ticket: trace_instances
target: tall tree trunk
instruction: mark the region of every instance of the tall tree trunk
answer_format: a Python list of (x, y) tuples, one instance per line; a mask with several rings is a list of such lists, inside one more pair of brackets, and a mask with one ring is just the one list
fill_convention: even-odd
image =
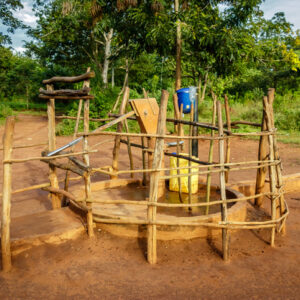
[[(181, 88), (181, 49), (182, 45), (181, 32), (181, 26), (179, 17), (177, 16), (176, 35), (176, 68), (175, 85), (175, 89), (177, 90)], [(180, 13), (179, 12), (179, 0), (175, 0), (174, 7), (175, 5), (175, 10), (176, 14)]]
[(113, 28), (111, 28), (108, 33), (104, 33), (105, 43), (104, 61), (103, 66), (102, 75), (102, 79), (105, 87), (109, 86), (108, 85), (108, 72), (110, 59), (111, 53), (111, 45), (113, 34)]

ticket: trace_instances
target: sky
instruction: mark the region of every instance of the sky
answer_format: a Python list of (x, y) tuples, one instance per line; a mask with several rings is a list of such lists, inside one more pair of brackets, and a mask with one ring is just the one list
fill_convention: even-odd
[[(266, 18), (271, 19), (273, 15), (277, 12), (284, 12), (286, 17), (287, 21), (295, 25), (293, 30), (300, 29), (300, 0), (265, 0), (261, 7), (264, 12)], [(36, 19), (32, 10), (32, 6), (33, 0), (21, 0), (24, 8), (14, 13), (15, 17), (19, 18), (21, 20), (27, 25), (34, 27), (36, 23)], [(24, 52), (24, 44), (23, 40), (29, 41), (29, 39), (23, 30), (18, 30), (11, 36), (12, 42), (12, 48), (17, 52)], [(0, 22), (0, 32), (6, 33), (5, 27)]]

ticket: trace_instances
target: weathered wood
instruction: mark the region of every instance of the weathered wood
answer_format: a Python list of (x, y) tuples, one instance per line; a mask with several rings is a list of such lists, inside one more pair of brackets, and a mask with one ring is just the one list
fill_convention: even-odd
[[(188, 199), (188, 203), (191, 204), (192, 202), (192, 177), (190, 176), (188, 176), (188, 190), (189, 194)], [(192, 102), (191, 106), (190, 119), (190, 121), (193, 121), (194, 117), (194, 106)], [(192, 142), (190, 139), (189, 144), (189, 158), (192, 158)], [(193, 129), (191, 125), (189, 127), (189, 135), (192, 135), (192, 131)], [(189, 168), (191, 168), (191, 162), (189, 159), (188, 164)], [(192, 209), (190, 206), (189, 209), (190, 213), (192, 210)], [(178, 145), (178, 142), (177, 143)]]
[[(147, 248), (147, 259), (150, 264), (155, 264), (157, 261), (157, 248), (156, 241), (157, 243), (156, 234), (156, 225), (148, 225)], [(166, 116), (168, 97), (169, 95), (167, 91), (163, 90), (162, 93), (159, 114), (158, 118), (157, 133), (159, 135), (165, 135), (165, 128)], [(155, 146), (153, 162), (153, 168), (160, 168), (162, 164), (164, 147), (164, 138), (157, 138)], [(157, 202), (159, 185), (159, 172), (152, 172), (150, 178), (150, 187), (149, 202)], [(156, 207), (149, 206), (148, 209), (147, 219), (151, 222), (156, 222)]]
[[(143, 170), (147, 169), (146, 168), (146, 155), (145, 151), (142, 151), (142, 162)], [(145, 172), (143, 172), (143, 177), (142, 182), (143, 186), (146, 186), (147, 182), (147, 177)], [(141, 147), (142, 149), (146, 148), (145, 145), (145, 138), (143, 137), (141, 137)], [(133, 145), (132, 143), (131, 145)]]
[[(220, 139), (219, 142), (219, 163), (221, 164), (220, 181), (220, 186), (221, 198), (224, 202), (226, 199), (226, 186), (225, 179), (224, 164), (223, 167), (224, 161), (224, 140)], [(222, 230), (222, 244), (223, 258), (225, 261), (229, 259), (229, 234), (228, 229), (224, 228)], [(223, 131), (222, 110), (221, 102), (217, 100), (217, 113), (218, 117), (219, 137), (223, 137), (224, 133)], [(227, 216), (227, 203), (225, 202), (221, 204), (221, 217), (223, 222), (227, 222), (228, 221)]]
[[(89, 200), (92, 196), (91, 187), (91, 182), (90, 173), (86, 172), (84, 176), (85, 186), (85, 198)], [(85, 133), (89, 132), (89, 100), (85, 100), (84, 103), (84, 131)], [(93, 220), (93, 218), (92, 209), (87, 212), (87, 229), (89, 237), (94, 237)], [(83, 151), (88, 151), (88, 138), (86, 135), (83, 140)], [(89, 167), (90, 163), (88, 154), (84, 154), (83, 156), (83, 160), (85, 164)], [(88, 207), (92, 208), (92, 206), (90, 203), (86, 203)]]
[[(260, 137), (258, 154), (258, 160), (263, 162), (263, 161), (268, 159), (268, 154), (269, 156), (268, 149), (269, 151), (268, 142), (268, 136), (262, 136)], [(266, 168), (260, 168), (257, 170), (256, 181), (256, 186), (255, 193), (257, 194), (261, 194), (264, 189), (267, 170)], [(261, 131), (265, 131), (267, 130), (267, 126), (266, 115), (265, 104), (264, 106), (263, 115), (261, 127)], [(256, 198), (255, 203), (258, 207), (261, 207), (263, 203), (263, 197), (259, 197), (261, 198)], [(263, 103), (265, 101), (264, 97), (263, 99)]]
[[(265, 95), (264, 100), (264, 109), (266, 112), (266, 120), (267, 130), (271, 131), (272, 129), (272, 117), (272, 113), (269, 106), (268, 99)], [(272, 194), (277, 192), (276, 185), (276, 170), (274, 165), (273, 165), (269, 167), (270, 187), (270, 191)], [(271, 219), (274, 220), (276, 219), (276, 215), (277, 197), (271, 196)], [(274, 159), (274, 150), (273, 137), (271, 134), (269, 137), (269, 158), (272, 162)], [(271, 229), (270, 245), (273, 247), (275, 246), (275, 235), (276, 229), (275, 227)]]
[[(80, 99), (77, 112), (76, 121), (74, 130), (73, 139), (75, 139), (78, 132), (79, 125), (81, 112), (82, 110), (82, 105), (83, 101), (84, 100)], [(69, 187), (69, 182), (70, 174), (67, 170), (65, 177), (65, 183), (64, 188), (67, 192)], [(62, 200), (62, 204), (63, 206), (67, 205), (65, 195)], [(86, 82), (84, 82), (83, 86), (88, 85), (90, 84)], [(72, 146), (71, 151), (72, 152), (74, 152), (74, 147), (76, 146)], [(75, 157), (72, 158), (76, 159)], [(71, 159), (71, 157), (68, 158)]]
[[(226, 120), (227, 128), (230, 132), (231, 130), (231, 123), (230, 110), (228, 98), (226, 94), (224, 96), (225, 111), (226, 113)], [(225, 163), (229, 163), (230, 161), (230, 139), (227, 139), (226, 142), (226, 154)], [(225, 182), (228, 183), (229, 177), (229, 170), (226, 170), (225, 175)]]
[[(44, 142), (46, 143), (33, 144), (25, 145), (19, 145), (13, 146), (13, 149), (18, 149), (27, 148), (31, 148), (41, 146), (48, 145), (48, 142)], [(0, 151), (4, 150), (3, 146), (1, 149), (0, 147)]]
[(77, 166), (81, 169), (85, 171), (88, 171), (92, 168), (88, 166), (85, 163), (78, 159), (72, 156), (70, 156), (67, 158), (71, 161)]
[(91, 89), (86, 87), (82, 88), (84, 89), (77, 90), (67, 89), (56, 90), (50, 91), (52, 90), (46, 90), (42, 88), (39, 89), (39, 92), (44, 95), (49, 96), (77, 96), (87, 96), (89, 93)]
[[(47, 104), (48, 124), (48, 151), (52, 151), (56, 149), (56, 143), (55, 122), (55, 100), (53, 99), (49, 99)], [(59, 188), (57, 175), (56, 172), (56, 167), (52, 165), (49, 165), (49, 178), (51, 186), (51, 187), (55, 188)], [(57, 209), (61, 207), (61, 202), (58, 196), (54, 194), (51, 194), (51, 198), (52, 206), (53, 209)], [(47, 90), (51, 91), (53, 90), (53, 86), (51, 85), (47, 85)]]
[[(272, 129), (274, 129), (275, 125), (274, 119), (273, 104), (275, 93), (275, 89), (270, 88), (268, 92), (268, 101), (272, 119), (271, 120)], [(283, 189), (283, 180), (281, 172), (281, 164), (277, 164), (276, 166), (276, 170), (277, 186), (279, 190)], [(277, 217), (284, 214), (286, 210), (284, 197), (284, 193), (282, 191), (279, 200), (279, 204), (280, 204), (277, 210)], [(274, 151), (274, 159), (276, 160), (280, 160), (279, 150), (278, 148), (276, 136), (273, 137)], [(283, 235), (286, 234), (286, 224), (284, 219), (281, 229), (281, 232)]]
[(62, 163), (55, 160), (47, 161), (40, 160), (43, 162), (48, 163), (50, 167), (54, 168), (58, 168), (63, 170), (67, 170), (79, 175), (82, 176), (84, 175), (84, 171), (80, 168), (72, 164), (66, 163)]
[[(115, 118), (90, 118), (89, 120), (93, 122), (105, 122), (113, 120)], [(62, 115), (64, 116), (56, 116), (56, 119), (64, 119), (77, 120), (77, 117), (68, 116)], [(78, 119), (82, 120), (85, 118), (81, 117)]]
[[(120, 138), (121, 137), (117, 136), (115, 138), (115, 144), (113, 150), (113, 156), (112, 167), (115, 172), (118, 170), (119, 155), (120, 149)], [(127, 86), (125, 89), (119, 111), (120, 115), (124, 115), (126, 107), (129, 97), (130, 90)], [(117, 132), (120, 133), (122, 132), (123, 127), (123, 123), (121, 122), (119, 122), (117, 126)], [(118, 177), (116, 176), (112, 176), (112, 179), (116, 179)]]
[[(211, 184), (211, 173), (209, 173), (207, 174), (206, 193), (206, 203), (208, 203), (210, 202)], [(213, 107), (212, 114), (212, 125), (215, 126), (216, 122), (216, 115), (217, 111), (216, 98), (215, 94), (212, 92)], [(211, 140), (210, 143), (209, 152), (208, 163), (212, 163), (213, 159), (213, 150), (214, 140)], [(206, 215), (209, 214), (209, 206), (206, 206)], [(211, 133), (211, 137), (214, 137), (214, 132), (212, 129)], [(212, 168), (207, 169), (210, 171), (211, 169)]]
[[(181, 203), (183, 202), (182, 197), (181, 179), (181, 177), (179, 177), (177, 178), (178, 184), (178, 189), (179, 199)], [(180, 155), (180, 145), (179, 143), (180, 141), (177, 142), (176, 151), (177, 153), (175, 154)], [(182, 125), (181, 122), (178, 126), (178, 131), (179, 135), (181, 135), (183, 131), (182, 129)], [(179, 116), (179, 120), (181, 120), (182, 115), (183, 111), (183, 104), (181, 104)], [(180, 164), (179, 157), (177, 156), (176, 162), (177, 168), (181, 165)], [(178, 174), (180, 174), (180, 170), (178, 168), (177, 173)]]
[(146, 90), (143, 88), (142, 89), (144, 97), (144, 98), (148, 98), (148, 94)]
[[(1, 230), (1, 237), (2, 269), (6, 272), (10, 271), (12, 264), (11, 260), (10, 231), (11, 216), (10, 212), (11, 208), (11, 202), (12, 180), (12, 167), (10, 163), (3, 163), (3, 186), (2, 207)], [(10, 160), (12, 155), (13, 138), (15, 122), (15, 117), (11, 116), (6, 119), (6, 120), (3, 138), (3, 142), (4, 150), (3, 154), (4, 160)]]
[(178, 122), (176, 125), (175, 121), (179, 119), (180, 111), (179, 113), (178, 100), (177, 93), (175, 93), (174, 95), (173, 93), (173, 98), (174, 114), (174, 133), (175, 131), (178, 135)]
[(59, 95), (51, 96), (40, 94), (39, 93), (39, 98), (44, 99), (50, 99), (67, 100), (75, 100), (86, 99), (84, 100), (89, 99), (94, 99), (94, 97), (93, 95), (81, 96), (83, 95), (73, 96), (63, 96)]
[(59, 82), (68, 83), (75, 83), (83, 81), (88, 79), (96, 77), (94, 71), (91, 71), (84, 74), (78, 76), (68, 77), (62, 77), (56, 76), (49, 79), (43, 80), (43, 84), (51, 84)]

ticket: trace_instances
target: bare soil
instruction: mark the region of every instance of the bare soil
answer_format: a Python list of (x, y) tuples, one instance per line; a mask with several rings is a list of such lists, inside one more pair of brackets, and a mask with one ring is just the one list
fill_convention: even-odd
[[(186, 241), (158, 242), (158, 265), (150, 266), (146, 261), (146, 244), (144, 240), (117, 237), (103, 231), (96, 230), (96, 238), (90, 239), (84, 235), (80, 238), (57, 246), (49, 245), (40, 246), (13, 257), (13, 269), (9, 274), (0, 273), (0, 299), (165, 299), (299, 299), (300, 291), (300, 223), (299, 219), (300, 209), (300, 200), (299, 191), (286, 195), (290, 210), (286, 236), (276, 236), (276, 248), (271, 248), (266, 241), (269, 232), (241, 231), (231, 233), (231, 250), (230, 261), (226, 264), (220, 257), (221, 244), (219, 237), (211, 240), (197, 239)], [(45, 116), (19, 116), (15, 132), (15, 145), (40, 143), (47, 141), (47, 124)], [(45, 192), (39, 190), (13, 196), (12, 218), (51, 209), (51, 205)], [(47, 182), (47, 165), (40, 162), (30, 162), (25, 164), (17, 164), (13, 165), (14, 189)], [(232, 161), (256, 160), (258, 143), (254, 140), (234, 139), (232, 143)], [(280, 150), (285, 174), (300, 172), (300, 148), (292, 145), (280, 144)], [(92, 164), (102, 166), (111, 164), (113, 142), (107, 142), (98, 147), (99, 152), (91, 155)], [(45, 145), (28, 149), (15, 149), (14, 158), (39, 156)], [(230, 181), (254, 179), (255, 171), (245, 171), (241, 173), (230, 174)], [(128, 159), (126, 146), (122, 146), (120, 168), (128, 168)], [(199, 142), (200, 159), (207, 160), (208, 142)], [(134, 150), (135, 167), (141, 167), (140, 150)], [(108, 137), (93, 137), (90, 141), (90, 145), (109, 139)], [(57, 142), (58, 146), (70, 141), (71, 137), (59, 137)], [(108, 177), (95, 175), (92, 180), (100, 180)], [(59, 172), (59, 178), (64, 178), (64, 172)], [(217, 152), (214, 158), (217, 162)], [(3, 126), (0, 132), (2, 136)]]

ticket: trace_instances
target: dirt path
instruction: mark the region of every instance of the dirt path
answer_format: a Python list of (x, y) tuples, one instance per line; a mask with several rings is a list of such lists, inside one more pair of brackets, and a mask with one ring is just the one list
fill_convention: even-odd
[[(58, 246), (42, 246), (34, 248), (13, 258), (13, 271), (8, 274), (0, 273), (0, 299), (144, 299), (298, 299), (300, 291), (300, 224), (299, 220), (300, 206), (299, 192), (287, 195), (290, 212), (287, 228), (287, 236), (276, 238), (276, 247), (272, 248), (250, 231), (241, 231), (231, 235), (231, 258), (229, 263), (224, 263), (218, 254), (221, 245), (219, 238), (209, 241), (201, 239), (186, 241), (158, 242), (158, 265), (150, 266), (145, 259), (145, 242), (141, 240), (116, 237), (99, 230), (95, 239), (90, 240), (85, 236)], [(42, 117), (20, 116), (16, 126), (15, 144), (30, 144), (43, 142), (47, 140), (46, 118)], [(12, 213), (14, 217), (21, 215), (51, 209), (47, 195), (42, 190), (13, 196)], [(39, 162), (14, 165), (14, 189), (47, 181), (47, 166)], [(288, 145), (280, 144), (280, 151), (284, 166), (284, 174), (300, 172), (300, 148)], [(232, 153), (233, 161), (256, 160), (257, 152), (257, 142), (250, 140), (234, 140)], [(99, 146), (100, 152), (92, 155), (93, 165), (111, 165), (112, 143)], [(32, 149), (16, 150), (13, 157), (39, 156), (44, 146)], [(231, 180), (250, 179), (254, 172), (243, 172), (243, 174), (230, 174)], [(121, 153), (121, 168), (129, 167), (126, 147), (124, 146)], [(208, 143), (200, 143), (200, 157), (206, 159)], [(134, 154), (136, 167), (141, 167), (140, 152), (135, 149)], [(58, 146), (71, 140), (67, 137), (58, 137)], [(92, 138), (91, 144), (98, 142), (100, 138)], [(93, 181), (104, 177), (96, 176)], [(0, 128), (0, 137), (4, 129)], [(65, 174), (59, 173), (60, 179)], [(108, 140), (106, 136), (101, 140)]]

